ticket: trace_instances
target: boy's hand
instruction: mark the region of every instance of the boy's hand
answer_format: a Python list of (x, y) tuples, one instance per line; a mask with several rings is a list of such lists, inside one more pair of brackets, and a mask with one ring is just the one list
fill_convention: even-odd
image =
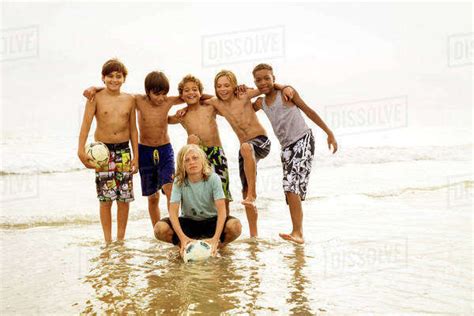
[(284, 99), (284, 100), (288, 102), (288, 101), (293, 99), (295, 92), (295, 90), (290, 86), (285, 86), (282, 90), (283, 95)]
[(255, 100), (254, 105), (259, 109), (261, 109), (263, 105), (263, 97), (259, 97)]
[(181, 240), (180, 241), (180, 254), (182, 258), (184, 255), (184, 251), (187, 244), (194, 241), (194, 240), (189, 238), (189, 237), (185, 236), (187, 237), (185, 237)]
[(238, 96), (241, 94), (246, 93), (248, 88), (247, 86), (243, 84), (244, 85), (238, 85), (235, 89), (234, 93), (237, 97)]
[(219, 244), (219, 238), (212, 238), (210, 239), (204, 240), (211, 245), (211, 256), (213, 256), (213, 257), (217, 255), (217, 251)]
[(138, 172), (139, 168), (138, 162), (138, 158), (135, 158), (131, 160), (131, 168), (132, 174), (136, 174)]
[(88, 155), (84, 152), (80, 152), (79, 154), (78, 152), (78, 156), (81, 161), (86, 168), (91, 169), (95, 169), (98, 167), (93, 163), (91, 162)]
[(327, 141), (329, 150), (331, 151), (331, 146), (333, 147), (332, 152), (333, 154), (337, 152), (338, 147), (337, 142), (334, 136), (331, 131), (328, 135)]
[(83, 95), (85, 97), (90, 101), (93, 101), (95, 97), (95, 94), (98, 92), (96, 88), (94, 87), (89, 87), (88, 89), (84, 90)]
[(184, 109), (181, 109), (176, 112), (176, 116), (177, 118), (181, 118), (184, 117), (187, 112), (187, 108), (182, 108)]

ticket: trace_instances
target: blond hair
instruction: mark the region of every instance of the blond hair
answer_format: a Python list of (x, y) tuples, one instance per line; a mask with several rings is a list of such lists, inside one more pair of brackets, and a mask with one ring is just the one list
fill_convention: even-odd
[(220, 100), (220, 98), (217, 92), (217, 83), (219, 78), (224, 77), (224, 76), (228, 78), (230, 82), (234, 89), (237, 87), (237, 79), (235, 75), (232, 71), (226, 70), (221, 70), (215, 77), (214, 82), (214, 86), (216, 95)]
[(179, 95), (181, 96), (183, 92), (184, 86), (187, 82), (192, 82), (196, 84), (198, 88), (200, 93), (202, 94), (203, 90), (203, 86), (200, 80), (194, 76), (189, 74), (190, 75), (186, 75), (181, 81), (178, 86)]
[(184, 164), (185, 158), (188, 153), (193, 152), (197, 153), (201, 162), (202, 168), (202, 175), (204, 180), (208, 179), (212, 172), (212, 168), (211, 168), (206, 155), (204, 151), (197, 145), (193, 144), (188, 144), (183, 146), (178, 153), (177, 158), (177, 166), (175, 174), (175, 179), (178, 186), (182, 186), (185, 181), (187, 176)]

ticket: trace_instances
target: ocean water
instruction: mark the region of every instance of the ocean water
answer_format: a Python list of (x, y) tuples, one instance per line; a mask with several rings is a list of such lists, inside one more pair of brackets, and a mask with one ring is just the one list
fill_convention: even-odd
[[(132, 202), (126, 242), (104, 247), (95, 196), (94, 173), (81, 167), (75, 156), (74, 138), (43, 140), (37, 138), (18, 155), (17, 141), (6, 139), (2, 144), (3, 162), (0, 178), (3, 188), (0, 222), (2, 257), (2, 314), (32, 313), (73, 314), (192, 314), (197, 313), (331, 315), (404, 313), (409, 314), (470, 314), (472, 286), (472, 144), (445, 146), (362, 146), (342, 147), (333, 157), (319, 141), (304, 211), (305, 246), (292, 245), (280, 239), (277, 233), (289, 231), (291, 224), (281, 186), (281, 167), (278, 160), (278, 148), (274, 147), (270, 156), (259, 164), (257, 182), (260, 238), (250, 239), (244, 210), (239, 201), (239, 183), (236, 156), (237, 145), (228, 146), (232, 194), (231, 213), (242, 221), (243, 235), (219, 253), (218, 257), (201, 264), (184, 264), (173, 247), (155, 240), (148, 216), (146, 200), (141, 195), (138, 175), (134, 179), (136, 201)], [(51, 157), (47, 147), (61, 148)], [(163, 197), (160, 201), (163, 216), (167, 216)]]

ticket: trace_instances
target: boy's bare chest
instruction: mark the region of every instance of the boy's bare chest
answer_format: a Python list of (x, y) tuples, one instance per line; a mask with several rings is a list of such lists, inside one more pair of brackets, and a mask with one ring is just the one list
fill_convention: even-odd
[(131, 108), (131, 104), (127, 104), (127, 102), (115, 102), (113, 103), (105, 101), (97, 103), (97, 110), (96, 114), (98, 119), (107, 120), (120, 119), (120, 118), (124, 119), (128, 119), (130, 116)]
[(160, 106), (153, 106), (149, 104), (139, 104), (137, 107), (139, 120), (146, 122), (148, 122), (167, 121), (167, 117), (170, 109), (170, 106), (166, 105)]

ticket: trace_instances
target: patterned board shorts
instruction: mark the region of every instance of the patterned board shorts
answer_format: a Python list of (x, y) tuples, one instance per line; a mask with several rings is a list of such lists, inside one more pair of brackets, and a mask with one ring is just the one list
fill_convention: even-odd
[(314, 137), (310, 129), (304, 136), (294, 143), (282, 149), (281, 155), (281, 159), (283, 167), (283, 188), (284, 192), (291, 192), (300, 196), (302, 201), (305, 200), (309, 180), (309, 176), (311, 171), (315, 148)]
[[(256, 163), (261, 159), (265, 158), (269, 154), (271, 147), (271, 142), (266, 135), (260, 135), (246, 142), (253, 146), (252, 147), (256, 161)], [(239, 163), (239, 172), (243, 190), (245, 190), (248, 186), (244, 168), (244, 160), (239, 150), (239, 155), (238, 159)]]
[(110, 155), (108, 164), (103, 166), (96, 170), (96, 186), (98, 199), (102, 202), (107, 202), (116, 200), (122, 202), (130, 202), (134, 200), (132, 175), (131, 168), (131, 152), (127, 142), (123, 143), (115, 144), (106, 144), (109, 149)]
[(212, 167), (214, 171), (220, 178), (222, 183), (222, 186), (226, 199), (232, 202), (232, 198), (230, 190), (230, 185), (228, 167), (227, 160), (224, 152), (222, 147), (216, 146), (211, 146), (209, 147), (205, 146), (201, 146), (201, 148), (206, 154), (208, 160)]

